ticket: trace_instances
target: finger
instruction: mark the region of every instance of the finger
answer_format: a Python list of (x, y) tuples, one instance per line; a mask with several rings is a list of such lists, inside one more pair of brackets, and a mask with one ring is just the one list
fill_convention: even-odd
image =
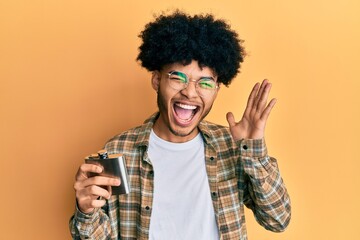
[(111, 177), (99, 176), (95, 176), (84, 180), (83, 182), (82, 180), (82, 186), (83, 188), (87, 187), (91, 185), (104, 186), (119, 186), (121, 183), (120, 179)]
[(111, 196), (109, 192), (104, 188), (99, 186), (93, 185), (92, 185), (85, 188), (76, 191), (76, 198), (79, 199), (97, 199), (100, 197), (107, 199)]
[(258, 104), (262, 95), (263, 92), (266, 87), (267, 83), (268, 85), (268, 80), (266, 79), (264, 79), (261, 84), (260, 88), (256, 95), (254, 102), (254, 108), (252, 109), (256, 109), (258, 108)]
[(109, 187), (111, 191), (111, 186), (109, 186), (106, 188), (101, 187), (99, 186), (93, 185), (88, 187), (83, 191), (81, 191), (79, 195), (80, 195), (79, 197), (80, 199), (82, 195), (91, 196), (95, 196), (95, 198), (101, 197), (107, 199), (109, 199), (111, 196), (111, 192), (109, 192)]
[(231, 127), (232, 127), (236, 125), (235, 119), (233, 114), (232, 112), (228, 112), (226, 115), (227, 120), (230, 128)]
[(257, 105), (257, 111), (261, 113), (264, 109), (266, 105), (268, 100), (268, 96), (270, 92), (272, 85), (271, 83), (268, 83), (264, 88), (262, 92), (261, 93), (258, 104)]
[(85, 213), (87, 213), (92, 212), (94, 208), (100, 208), (106, 204), (106, 200), (102, 199), (95, 199), (86, 198), (82, 199), (79, 199), (78, 201), (78, 205), (81, 211)]
[(260, 118), (262, 120), (266, 122), (271, 112), (271, 111), (275, 105), (277, 101), (275, 98), (273, 99), (272, 99), (264, 110)]
[(254, 104), (257, 91), (258, 91), (260, 85), (258, 84), (260, 83), (256, 83), (253, 88), (249, 96), (246, 109), (245, 112), (246, 113), (250, 112)]
[(89, 164), (83, 163), (79, 168), (75, 178), (76, 178), (76, 181), (81, 180), (88, 178), (87, 173), (91, 172), (94, 173), (101, 173), (103, 170), (104, 169), (100, 166), (93, 164)]
[(109, 193), (109, 198), (108, 199), (111, 197), (112, 193), (112, 187), (110, 186), (108, 186), (107, 189)]
[(106, 200), (102, 199), (95, 199), (97, 200), (92, 200), (91, 203), (91, 207), (95, 208), (99, 208), (105, 205), (106, 204)]

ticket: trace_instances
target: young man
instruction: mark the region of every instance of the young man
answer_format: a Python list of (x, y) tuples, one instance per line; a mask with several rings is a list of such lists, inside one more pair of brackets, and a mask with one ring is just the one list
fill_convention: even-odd
[(99, 173), (103, 170), (96, 165), (82, 164), (79, 168), (74, 186), (76, 193), (77, 205), (75, 213), (70, 222), (71, 233), (74, 239), (192, 239), (200, 240), (231, 239), (247, 239), (244, 212), (244, 204), (252, 210), (258, 222), (267, 229), (273, 231), (284, 231), (290, 220), (290, 201), (275, 159), (268, 156), (264, 138), (265, 125), (272, 108), (275, 104), (275, 100), (267, 101), (271, 85), (267, 80), (256, 84), (252, 90), (242, 119), (236, 123), (232, 113), (227, 113), (228, 127), (220, 126), (203, 120), (211, 109), (222, 84), (228, 86), (238, 72), (245, 53), (236, 33), (222, 20), (216, 20), (210, 15), (197, 15), (193, 16), (177, 11), (169, 15), (162, 15), (147, 25), (140, 35), (143, 41), (138, 58), (143, 67), (152, 72), (152, 86), (157, 93), (157, 100), (159, 111), (152, 116), (142, 125), (116, 136), (107, 143), (105, 147), (109, 154), (119, 153), (123, 154), (129, 175), (131, 192), (125, 195), (113, 195), (101, 186), (115, 186), (121, 184), (119, 180), (105, 177), (89, 177), (90, 173)]

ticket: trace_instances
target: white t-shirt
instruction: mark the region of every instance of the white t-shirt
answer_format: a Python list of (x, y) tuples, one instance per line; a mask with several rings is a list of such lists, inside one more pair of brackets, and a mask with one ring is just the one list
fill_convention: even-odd
[(154, 169), (154, 191), (153, 206), (150, 224), (150, 240), (208, 240), (218, 240), (219, 236), (206, 170), (203, 139), (200, 134), (190, 141), (183, 143), (174, 143), (166, 141), (160, 138), (152, 131), (150, 137), (148, 155)]

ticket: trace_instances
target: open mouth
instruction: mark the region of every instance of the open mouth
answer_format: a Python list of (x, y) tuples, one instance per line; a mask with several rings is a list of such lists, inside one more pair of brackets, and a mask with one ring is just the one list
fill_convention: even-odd
[(196, 114), (199, 110), (199, 107), (197, 106), (180, 103), (177, 102), (176, 104), (175, 102), (173, 107), (176, 117), (177, 121), (181, 124), (189, 124), (192, 120)]

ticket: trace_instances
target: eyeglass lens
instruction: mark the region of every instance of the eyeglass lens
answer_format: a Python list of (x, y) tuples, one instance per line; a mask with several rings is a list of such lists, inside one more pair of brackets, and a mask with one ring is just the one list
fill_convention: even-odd
[[(181, 90), (186, 88), (190, 81), (186, 74), (178, 71), (173, 71), (168, 73), (169, 77), (169, 82), (171, 87), (177, 90)], [(196, 89), (199, 94), (205, 96), (203, 95), (208, 95), (213, 93), (217, 86), (216, 82), (210, 77), (203, 77), (196, 81), (195, 80), (196, 85)]]

